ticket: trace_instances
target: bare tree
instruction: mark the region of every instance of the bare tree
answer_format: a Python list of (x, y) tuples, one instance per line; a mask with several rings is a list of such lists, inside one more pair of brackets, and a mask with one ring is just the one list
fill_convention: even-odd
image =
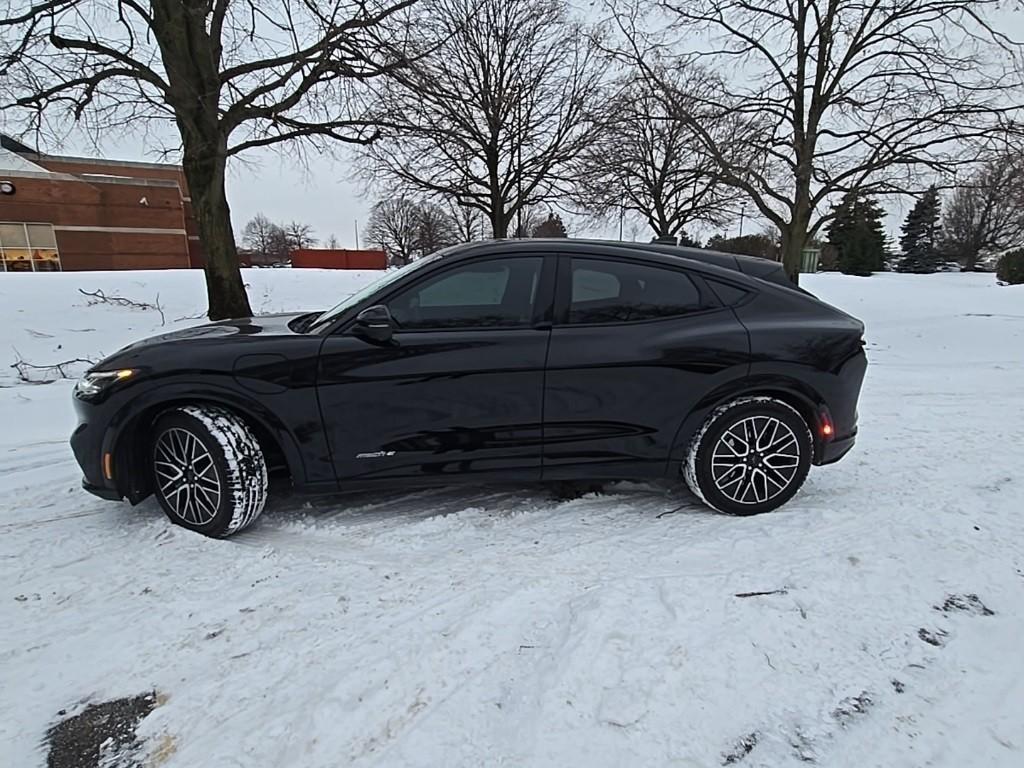
[(225, 189), (225, 171), (228, 158), (251, 149), (298, 139), (314, 142), (323, 149), (335, 141), (361, 143), (373, 139), (373, 128), (349, 107), (355, 85), (391, 72), (406, 62), (391, 40), (405, 40), (388, 29), (401, 21), (415, 0), (267, 0), (257, 3), (245, 0), (51, 0), (28, 3), (0, 0), (0, 99), (9, 120), (19, 119), (22, 130), (45, 131), (68, 120), (81, 121), (95, 133), (113, 129), (147, 131), (155, 120), (174, 124), (180, 138), (184, 170), (207, 260), (206, 278), (211, 319), (252, 314), (240, 274)]
[(594, 48), (581, 26), (570, 18), (566, 0), (431, 0), (425, 23), (431, 27), (426, 38), (446, 40), (432, 52), (419, 57), (415, 65), (383, 88), (373, 111), (378, 121), (386, 125), (381, 140), (367, 147), (362, 168), (369, 179), (406, 188), (410, 193), (451, 198), (459, 205), (479, 211), (489, 220), (492, 236), (503, 239), (521, 209), (552, 199), (565, 191), (569, 162), (590, 142), (592, 127), (588, 119), (601, 77)]
[[(698, 223), (721, 226), (727, 223), (741, 193), (719, 181), (716, 161), (686, 124), (686, 118), (701, 113), (701, 101), (713, 86), (713, 78), (704, 70), (692, 66), (658, 72), (658, 81), (633, 73), (616, 81), (598, 113), (604, 119), (593, 143), (583, 150), (576, 164), (579, 180), (574, 192), (574, 200), (589, 212), (601, 217), (635, 212), (647, 222), (656, 237), (678, 236), (687, 226)], [(731, 156), (741, 144), (734, 138), (741, 125), (737, 119), (718, 119), (706, 128)], [(675, 112), (681, 108), (686, 109), (682, 117)], [(669, 98), (665, 98), (665, 90), (670, 89)]]
[(324, 245), (328, 249), (336, 250), (341, 248), (340, 243), (338, 239), (334, 233), (331, 233), (325, 241)]
[(289, 248), (288, 239), (284, 229), (271, 221), (263, 213), (258, 213), (245, 225), (242, 238), (243, 244), (249, 252), (252, 264), (271, 264), (287, 261)]
[(538, 206), (522, 207), (517, 214), (511, 234), (511, 236), (518, 239), (531, 237), (535, 229), (542, 224), (545, 219), (545, 212)]
[(948, 255), (961, 261), (966, 272), (976, 269), (979, 256), (985, 250), (997, 251), (1020, 245), (1024, 240), (1024, 159), (1017, 153), (1006, 152), (986, 161), (962, 185), (957, 187), (944, 207), (942, 223), (944, 234), (943, 249)]
[(452, 198), (446, 198), (445, 207), (456, 227), (457, 241), (467, 243), (482, 239), (486, 236), (484, 231), (489, 228), (486, 220), (480, 210), (472, 207), (460, 205)]
[[(944, 172), (972, 158), (964, 150), (965, 142), (990, 134), (1010, 117), (1019, 102), (1021, 48), (985, 18), (999, 0), (905, 0), (885, 3), (860, 0), (686, 0), (663, 0), (658, 7), (670, 20), (669, 32), (691, 47), (673, 50), (685, 61), (694, 57), (733, 76), (693, 114), (681, 104), (686, 124), (715, 160), (722, 179), (742, 191), (781, 234), (784, 265), (792, 280), (797, 281), (801, 250), (831, 216), (827, 200), (854, 188), (869, 196), (905, 191), (915, 184), (914, 171)], [(663, 82), (659, 72), (648, 63), (666, 49), (654, 37), (638, 33), (637, 13), (621, 9), (616, 20), (628, 43), (622, 51), (653, 83)], [(757, 122), (761, 130), (750, 148), (760, 161), (737, 163), (724, 143), (711, 129), (716, 111), (719, 116), (741, 115)]]
[(295, 221), (284, 226), (284, 232), (290, 250), (309, 248), (313, 246), (317, 243), (317, 238), (313, 237), (314, 229), (312, 225)]
[(416, 256), (420, 219), (420, 210), (416, 202), (408, 198), (399, 196), (385, 199), (378, 202), (372, 207), (364, 232), (365, 239), (386, 251), (390, 265), (397, 266), (408, 264)]
[(279, 227), (272, 222), (262, 213), (257, 213), (244, 227), (242, 238), (243, 244), (251, 251), (259, 253), (266, 253), (270, 251), (275, 232)]
[(424, 200), (418, 203), (418, 217), (416, 239), (416, 249), (421, 256), (427, 255), (460, 242), (458, 228), (456, 223), (443, 207), (433, 202)]

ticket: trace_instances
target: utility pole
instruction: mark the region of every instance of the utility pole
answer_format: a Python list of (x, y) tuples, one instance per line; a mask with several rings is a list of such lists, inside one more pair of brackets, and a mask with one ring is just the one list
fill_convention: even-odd
[(357, 218), (354, 222), (355, 245), (355, 249), (359, 251), (359, 236), (358, 221)]
[(523, 88), (521, 82), (517, 100), (517, 167), (516, 171), (517, 177), (517, 201), (518, 209), (517, 213), (518, 219), (518, 237), (522, 239), (525, 235), (523, 228), (522, 178), (522, 150), (523, 136), (522, 113)]
[(620, 242), (623, 241), (624, 213), (625, 208), (624, 204), (624, 200), (620, 200), (619, 232), (618, 238)]
[(743, 228), (745, 212), (746, 203), (744, 201), (741, 205), (741, 208), (739, 222), (739, 236), (742, 237), (743, 235)]

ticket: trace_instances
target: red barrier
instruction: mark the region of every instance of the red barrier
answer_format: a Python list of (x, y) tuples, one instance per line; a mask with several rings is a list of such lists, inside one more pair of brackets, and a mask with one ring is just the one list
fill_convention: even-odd
[(348, 269), (381, 270), (387, 268), (387, 258), (385, 252), (381, 250), (329, 249), (298, 249), (291, 253), (292, 268)]

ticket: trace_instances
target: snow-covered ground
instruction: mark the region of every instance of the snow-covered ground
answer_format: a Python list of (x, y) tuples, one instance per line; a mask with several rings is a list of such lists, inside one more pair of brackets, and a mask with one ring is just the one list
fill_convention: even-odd
[[(167, 273), (0, 275), (0, 461), (0, 764), (26, 768), (46, 763), (45, 730), (89, 703), (157, 690), (160, 704), (138, 727), (152, 764), (189, 768), (285, 766), (786, 766), (811, 761), (823, 766), (1021, 766), (1024, 756), (1024, 288), (996, 287), (993, 275), (810, 276), (806, 287), (867, 322), (870, 365), (860, 406), (861, 434), (854, 452), (836, 466), (814, 469), (802, 493), (777, 513), (746, 519), (710, 514), (680, 488), (630, 485), (572, 501), (556, 501), (541, 487), (442, 489), (274, 501), (253, 529), (228, 541), (211, 541), (170, 525), (152, 500), (135, 509), (85, 495), (66, 440), (73, 426), (69, 382), (24, 385), (7, 365), (19, 358), (36, 365), (96, 357), (162, 328), (158, 312), (90, 305), (77, 288), (160, 302), (169, 328), (203, 309), (201, 274)], [(255, 309), (326, 307), (367, 280), (371, 274), (257, 269), (246, 274)]]

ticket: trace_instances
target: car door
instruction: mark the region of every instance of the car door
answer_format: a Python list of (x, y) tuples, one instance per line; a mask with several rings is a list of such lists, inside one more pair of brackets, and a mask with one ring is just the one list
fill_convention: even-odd
[(321, 353), (317, 385), (323, 420), (339, 482), (415, 477), (429, 480), (464, 473), (485, 477), (540, 478), (544, 365), (549, 341), (555, 259), (545, 271), (545, 258), (539, 254), (495, 258), (477, 257), (439, 264), (411, 284), (402, 285), (374, 302), (386, 305), (393, 319), (393, 337), (389, 343), (373, 344), (342, 329), (325, 340)]
[(663, 475), (676, 433), (685, 417), (703, 395), (719, 383), (744, 374), (748, 363), (748, 336), (730, 308), (723, 307), (701, 278), (683, 268), (632, 256), (561, 255), (558, 273), (558, 287), (546, 378), (544, 478), (551, 479), (574, 477), (630, 477)]

